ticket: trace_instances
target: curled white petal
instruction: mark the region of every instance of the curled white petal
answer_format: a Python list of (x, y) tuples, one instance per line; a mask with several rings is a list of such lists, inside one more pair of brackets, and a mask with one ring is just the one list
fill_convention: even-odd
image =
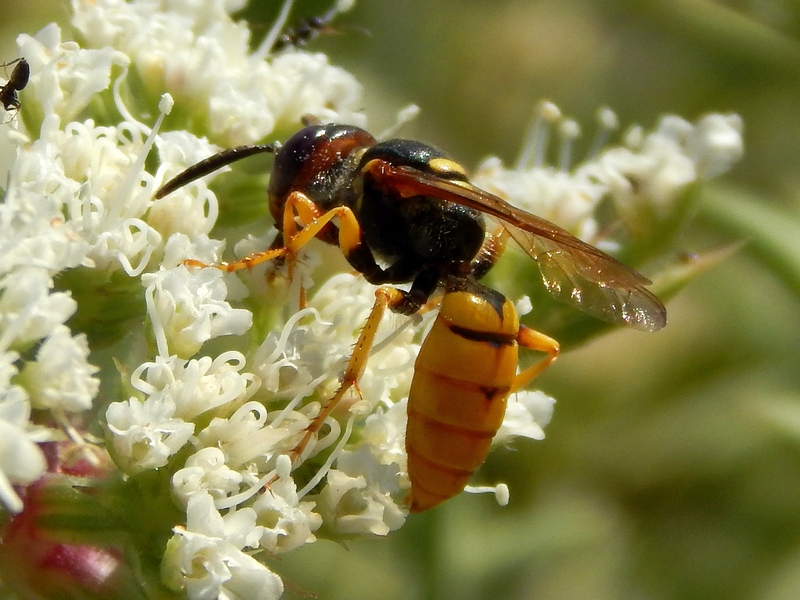
[(233, 309), (225, 299), (227, 291), (222, 272), (215, 269), (197, 269), (192, 273), (184, 265), (170, 269), (162, 269), (155, 273), (143, 275), (141, 283), (152, 290), (154, 302), (149, 308), (151, 320), (157, 320), (164, 331), (171, 352), (183, 356), (190, 356), (196, 353), (205, 341), (221, 335), (242, 334), (252, 326), (252, 313), (244, 309)]
[(185, 360), (175, 356), (167, 357), (157, 357), (155, 361), (142, 364), (132, 373), (131, 382), (134, 388), (153, 397), (166, 397), (173, 404), (175, 414), (183, 419), (191, 420), (204, 413), (229, 404), (239, 405), (251, 397), (259, 387), (259, 383), (253, 375), (243, 371), (245, 360), (241, 353), (233, 351), (223, 353), (214, 359), (208, 356), (197, 359)]
[(239, 487), (243, 480), (242, 474), (226, 466), (224, 453), (218, 448), (209, 447), (201, 449), (187, 459), (185, 466), (174, 474), (172, 480), (173, 492), (180, 501), (185, 504), (192, 495), (201, 491), (205, 491), (215, 498), (221, 498), (238, 491)]
[(175, 417), (175, 404), (171, 399), (161, 396), (153, 396), (144, 401), (132, 398), (124, 402), (116, 402), (109, 405), (106, 414), (107, 427), (112, 436), (112, 442), (117, 462), (128, 471), (133, 472), (162, 467), (167, 464), (170, 457), (184, 446), (194, 431), (194, 424)]

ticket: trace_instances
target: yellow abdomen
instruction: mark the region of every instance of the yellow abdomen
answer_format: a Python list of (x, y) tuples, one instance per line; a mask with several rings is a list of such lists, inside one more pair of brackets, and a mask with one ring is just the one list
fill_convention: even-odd
[(497, 292), (479, 286), (468, 291), (446, 292), (437, 319), (422, 346), (415, 365), (415, 373), (409, 394), (406, 445), (411, 492), (410, 512), (421, 512), (437, 505), (462, 491), (473, 473), (485, 461), (491, 441), (503, 421), (508, 396), (516, 374), (518, 355), (517, 335), (520, 323), (512, 304)]

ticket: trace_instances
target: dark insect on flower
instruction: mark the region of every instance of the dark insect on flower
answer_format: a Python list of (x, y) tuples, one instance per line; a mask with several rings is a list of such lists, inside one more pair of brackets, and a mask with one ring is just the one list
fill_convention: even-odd
[(355, 30), (366, 34), (370, 32), (357, 27), (349, 26), (341, 28), (334, 28), (331, 24), (334, 19), (341, 11), (340, 6), (337, 4), (324, 15), (308, 17), (300, 20), (297, 25), (285, 29), (277, 38), (271, 48), (271, 53), (278, 53), (291, 48), (301, 48), (320, 35), (334, 34), (342, 31), (342, 29)]
[[(291, 455), (295, 462), (347, 391), (359, 385), (380, 320), (386, 309), (403, 314), (417, 313), (437, 289), (444, 289), (438, 316), (420, 350), (409, 395), (406, 445), (411, 493), (408, 501), (412, 512), (426, 511), (459, 493), (486, 457), (492, 439), (503, 421), (508, 396), (526, 385), (558, 357), (559, 342), (520, 324), (514, 305), (499, 292), (479, 283), (502, 253), (510, 236), (538, 265), (546, 288), (554, 296), (597, 318), (647, 331), (660, 330), (666, 323), (666, 308), (645, 286), (651, 283), (644, 276), (556, 225), (520, 209), (470, 183), (463, 167), (435, 148), (411, 139), (377, 140), (365, 130), (350, 125), (309, 124), (281, 146), (247, 146), (226, 151), (186, 170), (159, 190), (157, 198), (240, 157), (262, 152), (276, 152), (268, 191), (270, 210), (280, 235), (270, 249), (233, 262), (209, 265), (190, 259), (184, 264), (233, 271), (276, 259), (287, 260), (290, 274), (297, 252), (314, 237), (340, 247), (347, 261), (371, 283), (379, 286), (375, 304), (361, 332), (338, 389), (307, 429)], [(519, 345), (546, 354), (541, 361), (517, 374)], [(393, 286), (411, 283), (407, 291)]]
[(290, 47), (299, 48), (304, 46), (315, 37), (323, 33), (329, 33), (335, 31), (330, 25), (328, 18), (316, 16), (303, 19), (296, 27), (286, 29), (277, 39), (272, 47), (272, 52), (280, 52)]
[(30, 68), (29, 64), (25, 59), (20, 57), (10, 62), (1, 65), (5, 68), (15, 64), (16, 65), (6, 84), (0, 87), (0, 101), (6, 111), (15, 110), (19, 110), (21, 105), (17, 93), (27, 86), (30, 76)]

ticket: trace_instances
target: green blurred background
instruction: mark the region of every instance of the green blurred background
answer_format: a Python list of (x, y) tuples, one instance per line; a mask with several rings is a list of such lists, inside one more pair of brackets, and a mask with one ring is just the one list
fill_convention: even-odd
[[(462, 495), (428, 514), (413, 516), (402, 530), (384, 539), (338, 545), (324, 540), (274, 561), (273, 567), (295, 585), (299, 598), (312, 591), (322, 600), (413, 599), (740, 599), (787, 600), (800, 598), (800, 171), (800, 2), (792, 0), (639, 0), (395, 1), (363, 0), (337, 22), (343, 34), (320, 37), (311, 45), (356, 74), (365, 85), (371, 128), (377, 132), (392, 123), (397, 109), (413, 101), (423, 113), (402, 132), (438, 145), (469, 166), (490, 152), (512, 162), (537, 101), (547, 97), (580, 122), (590, 140), (597, 107), (612, 106), (624, 126), (636, 122), (651, 128), (662, 113), (675, 113), (692, 120), (709, 111), (738, 112), (745, 121), (746, 155), (722, 181), (703, 186), (699, 216), (682, 241), (681, 249), (698, 253), (738, 239), (747, 242), (739, 252), (694, 282), (669, 304), (669, 327), (655, 335), (621, 330), (563, 355), (538, 384), (559, 401), (543, 442), (517, 442), (511, 451), (495, 451), (479, 474), (481, 481), (506, 481), (511, 489), (511, 505), (500, 509), (491, 497)], [(67, 15), (64, 3), (42, 0), (3, 7), (2, 57), (14, 58), (13, 36)], [(253, 0), (251, 16), (268, 23), (279, 2)], [(296, 1), (296, 15), (324, 14), (330, 3)]]

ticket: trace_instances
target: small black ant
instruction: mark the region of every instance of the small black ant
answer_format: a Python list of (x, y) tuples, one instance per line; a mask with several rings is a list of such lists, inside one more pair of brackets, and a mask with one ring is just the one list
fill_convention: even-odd
[(0, 87), (0, 101), (7, 112), (13, 109), (18, 111), (21, 105), (17, 93), (26, 87), (29, 81), (30, 75), (30, 68), (29, 64), (24, 58), (20, 57), (10, 62), (1, 64), (5, 68), (16, 63), (16, 66), (12, 72), (5, 85)]

